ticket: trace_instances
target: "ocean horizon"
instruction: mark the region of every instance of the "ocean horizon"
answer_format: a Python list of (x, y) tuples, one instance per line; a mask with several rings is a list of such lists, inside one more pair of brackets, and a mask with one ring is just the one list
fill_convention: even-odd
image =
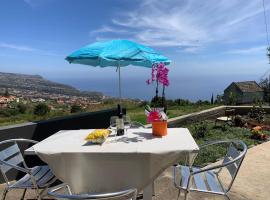
[[(170, 85), (165, 91), (167, 99), (175, 99), (179, 98), (183, 99), (187, 99), (191, 101), (204, 100), (208, 100), (210, 101), (212, 94), (216, 97), (216, 95), (221, 95), (226, 87), (232, 82), (246, 81), (251, 80), (259, 81), (260, 77), (253, 75), (247, 75), (243, 76), (235, 75), (187, 75), (179, 77), (172, 77), (170, 80)], [(103, 78), (81, 78), (77, 77), (69, 78), (55, 78), (52, 80), (58, 82), (70, 85), (80, 90), (85, 91), (92, 91), (101, 92), (105, 95), (114, 97), (118, 97), (118, 77)], [(123, 98), (128, 98), (146, 100), (150, 100), (155, 94), (155, 89), (154, 85), (147, 85), (145, 80), (141, 77), (121, 77), (122, 95)], [(160, 86), (159, 94), (161, 95), (162, 89)]]

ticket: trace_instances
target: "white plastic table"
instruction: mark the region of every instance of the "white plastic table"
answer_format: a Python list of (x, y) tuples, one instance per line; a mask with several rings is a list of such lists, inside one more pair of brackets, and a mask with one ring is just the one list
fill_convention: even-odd
[(101, 145), (96, 145), (88, 143), (83, 139), (93, 130), (75, 130), (61, 131), (36, 144), (31, 148), (25, 151), (26, 154), (35, 154), (48, 164), (58, 179), (70, 185), (74, 193), (99, 192), (109, 192), (122, 190), (128, 188), (136, 188), (144, 191), (144, 200), (152, 199), (152, 185), (155, 179), (167, 168), (177, 163), (186, 156), (189, 156), (190, 160), (196, 156), (199, 148), (187, 128), (168, 128), (168, 135), (163, 137), (155, 137), (151, 135), (152, 130), (141, 128), (139, 129), (129, 129), (127, 133), (123, 136), (111, 136)]

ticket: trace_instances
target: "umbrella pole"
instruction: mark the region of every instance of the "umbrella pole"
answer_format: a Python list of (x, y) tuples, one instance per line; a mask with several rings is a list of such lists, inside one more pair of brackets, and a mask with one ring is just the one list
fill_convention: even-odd
[(121, 106), (121, 96), (122, 98), (121, 93), (121, 71), (120, 73), (121, 70), (120, 63), (118, 63), (118, 74), (119, 76), (118, 79), (119, 77), (118, 84), (119, 89), (118, 87), (119, 91), (119, 103)]

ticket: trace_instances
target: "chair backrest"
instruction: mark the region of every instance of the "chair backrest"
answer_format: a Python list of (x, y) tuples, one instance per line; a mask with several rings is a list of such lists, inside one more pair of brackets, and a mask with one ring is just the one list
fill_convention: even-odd
[(247, 147), (245, 143), (241, 141), (236, 140), (231, 142), (227, 150), (226, 156), (225, 156), (223, 160), (223, 164), (227, 169), (231, 177), (232, 178), (227, 190), (229, 190), (230, 189), (239, 170), (243, 160), (247, 151)]
[(25, 168), (26, 166), (26, 164), (22, 155), (20, 149), (18, 145), (15, 141), (9, 140), (5, 140), (0, 143), (0, 147), (4, 145), (11, 144), (13, 144), (7, 147), (2, 149), (0, 152), (0, 169), (3, 176), (8, 185), (9, 184), (8, 177), (7, 179), (6, 173), (12, 169), (13, 169), (13, 167), (4, 163), (4, 162), (8, 163), (12, 165), (19, 166), (20, 166), (22, 163)]
[[(57, 199), (61, 199), (74, 200), (74, 199), (79, 200), (83, 200), (81, 199), (88, 200), (96, 199), (103, 200), (136, 200), (137, 194), (137, 190), (135, 189), (129, 189), (117, 192), (109, 193), (103, 193), (83, 194), (66, 194), (63, 192), (63, 188), (68, 187), (66, 184), (61, 184), (61, 185), (53, 187), (54, 188), (49, 188), (48, 193), (48, 195)], [(61, 193), (57, 192), (61, 189)]]

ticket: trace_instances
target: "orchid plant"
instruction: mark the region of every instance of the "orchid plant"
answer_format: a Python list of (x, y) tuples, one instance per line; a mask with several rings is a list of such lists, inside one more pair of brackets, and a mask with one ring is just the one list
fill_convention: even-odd
[(159, 99), (158, 95), (159, 91), (159, 86), (162, 85), (162, 104), (164, 104), (165, 96), (165, 87), (168, 87), (170, 83), (168, 77), (169, 69), (165, 67), (165, 64), (163, 63), (159, 63), (157, 64), (153, 64), (152, 67), (151, 78), (146, 81), (147, 84), (149, 85), (155, 83), (156, 85), (156, 94), (152, 101), (153, 102), (154, 100), (154, 103), (158, 101)]

